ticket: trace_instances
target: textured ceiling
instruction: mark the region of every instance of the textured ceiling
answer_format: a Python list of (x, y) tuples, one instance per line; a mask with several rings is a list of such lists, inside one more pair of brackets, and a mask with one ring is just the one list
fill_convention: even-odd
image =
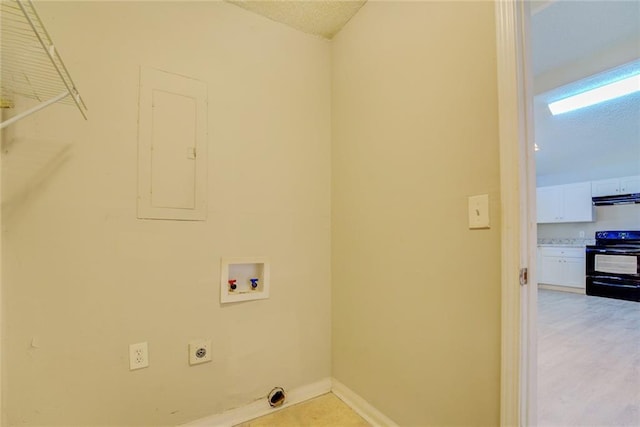
[(537, 7), (532, 7), (533, 16), (531, 21), (532, 41), (532, 58), (534, 75), (538, 75), (594, 54), (614, 48), (621, 43), (633, 40), (640, 50), (640, 1), (570, 1), (538, 2)]
[(228, 2), (266, 17), (274, 21), (285, 24), (303, 32), (320, 36), (329, 39), (339, 32), (343, 27), (357, 12), (367, 0), (349, 1), (336, 0), (312, 1), (295, 1), (245, 0), (227, 0)]
[[(568, 83), (564, 81), (560, 86), (537, 95), (534, 99), (535, 141), (541, 148), (536, 154), (536, 169), (539, 186), (609, 178), (616, 176), (640, 174), (640, 92), (569, 113), (553, 116), (549, 112), (547, 103), (584, 90), (598, 81), (610, 79), (607, 69), (640, 70), (640, 1), (572, 1), (558, 0), (544, 4), (533, 12), (531, 29), (533, 70), (536, 82), (546, 76), (566, 77), (564, 70), (579, 69), (581, 77)], [(612, 63), (610, 59), (625, 46), (631, 46), (634, 53), (626, 57), (625, 62)], [(606, 70), (593, 76), (593, 69)], [(635, 63), (627, 62), (629, 58), (635, 58)]]
[(640, 92), (628, 96), (557, 116), (551, 116), (548, 107), (548, 102), (558, 98), (554, 93), (562, 93), (574, 86), (581, 86), (581, 81), (575, 85), (571, 85), (534, 97), (535, 133), (535, 140), (541, 148), (536, 154), (536, 169), (538, 175), (551, 178), (550, 182), (540, 182), (544, 184), (564, 183), (553, 180), (569, 182), (574, 181), (603, 179), (615, 176), (634, 175), (640, 173)]

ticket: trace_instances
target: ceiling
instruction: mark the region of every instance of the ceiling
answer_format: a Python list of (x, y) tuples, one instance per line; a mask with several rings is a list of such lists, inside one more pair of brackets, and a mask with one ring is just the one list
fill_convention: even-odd
[(266, 17), (274, 21), (285, 24), (298, 30), (330, 39), (339, 32), (364, 4), (367, 0), (344, 0), (292, 1), (248, 0), (227, 0), (228, 2)]
[(541, 149), (536, 154), (536, 168), (539, 186), (601, 179), (619, 176), (640, 174), (640, 93), (561, 115), (551, 116), (546, 103), (580, 91), (599, 79), (607, 79), (611, 70), (640, 70), (640, 1), (600, 1), (551, 1), (533, 9), (531, 21), (532, 66), (534, 75), (534, 86), (538, 89), (534, 98), (535, 141)]
[(593, 1), (564, 1), (546, 2), (543, 6), (532, 9), (532, 50), (534, 75), (538, 75), (582, 59), (583, 58), (606, 50), (632, 39), (639, 43), (640, 15), (640, 2), (607, 0)]

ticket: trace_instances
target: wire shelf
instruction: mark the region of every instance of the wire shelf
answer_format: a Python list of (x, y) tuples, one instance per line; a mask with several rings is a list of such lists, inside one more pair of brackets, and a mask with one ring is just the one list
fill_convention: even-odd
[(40, 105), (2, 123), (3, 127), (29, 114), (56, 102), (76, 105), (83, 117), (87, 118), (86, 112), (87, 108), (78, 91), (67, 69), (37, 13), (31, 0), (0, 0), (1, 30), (0, 76), (1, 80), (1, 107), (12, 107), (16, 94), (40, 101)]

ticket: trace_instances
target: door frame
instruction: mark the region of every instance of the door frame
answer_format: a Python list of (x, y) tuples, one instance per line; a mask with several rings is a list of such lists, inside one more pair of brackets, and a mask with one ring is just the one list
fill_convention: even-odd
[[(516, 0), (495, 0), (497, 63), (500, 163), (501, 207), (501, 371), (500, 426), (533, 426), (537, 424), (537, 320), (536, 255), (537, 226), (535, 218), (535, 160), (533, 139), (532, 86), (529, 37), (530, 15), (528, 2)], [(519, 278), (522, 267), (528, 269), (528, 284), (521, 285)]]
[[(4, 301), (3, 300), (2, 264), (2, 237), (3, 233), (2, 218), (2, 210), (0, 205), (0, 427), (7, 425), (6, 418), (7, 416), (4, 410), (4, 404), (5, 395), (4, 391), (3, 367), (5, 360), (3, 356), (3, 347), (5, 335), (4, 330), (5, 325), (3, 319), (4, 319), (3, 308)], [(1, 195), (2, 181), (1, 177), (2, 173), (2, 163), (0, 160), (0, 197)], [(2, 135), (0, 133), (0, 141)]]

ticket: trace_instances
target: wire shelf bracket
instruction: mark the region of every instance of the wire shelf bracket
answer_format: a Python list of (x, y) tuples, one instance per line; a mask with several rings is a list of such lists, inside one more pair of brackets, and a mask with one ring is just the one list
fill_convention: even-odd
[(17, 95), (37, 100), (40, 104), (0, 122), (0, 130), (54, 103), (75, 104), (83, 117), (87, 120), (87, 108), (37, 12), (31, 0), (0, 0), (1, 28), (1, 106), (5, 108), (14, 106), (13, 99)]

